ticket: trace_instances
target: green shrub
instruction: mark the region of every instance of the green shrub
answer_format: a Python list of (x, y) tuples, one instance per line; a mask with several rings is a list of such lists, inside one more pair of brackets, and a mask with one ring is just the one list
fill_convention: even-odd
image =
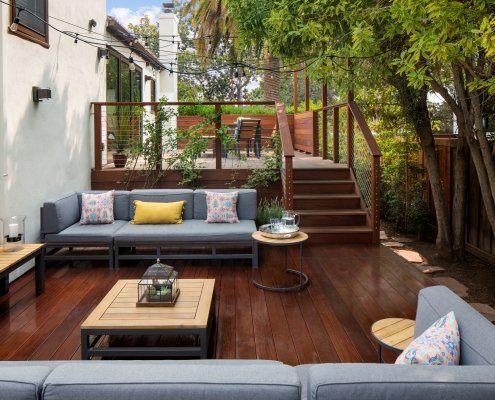
[(258, 228), (262, 225), (270, 223), (270, 218), (281, 218), (284, 210), (283, 200), (278, 198), (272, 199), (266, 199), (261, 200), (257, 208), (256, 213), (256, 224)]

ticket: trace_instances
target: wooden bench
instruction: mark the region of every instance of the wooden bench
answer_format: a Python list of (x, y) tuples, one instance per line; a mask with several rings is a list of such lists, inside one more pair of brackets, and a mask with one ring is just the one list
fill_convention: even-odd
[(44, 244), (34, 243), (36, 244), (27, 244), (23, 245), (23, 248), (17, 251), (0, 251), (0, 295), (8, 294), (9, 288), (9, 274), (29, 261), (35, 258), (35, 274), (36, 294), (38, 295), (44, 292), (44, 277), (45, 267), (43, 253)]

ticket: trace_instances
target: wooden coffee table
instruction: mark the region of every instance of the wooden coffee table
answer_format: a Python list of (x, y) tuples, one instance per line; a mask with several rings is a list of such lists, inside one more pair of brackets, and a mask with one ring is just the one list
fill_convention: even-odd
[[(88, 317), (81, 326), (81, 345), (82, 359), (89, 359), (96, 356), (105, 357), (125, 357), (132, 358), (173, 356), (178, 357), (195, 357), (206, 358), (215, 314), (214, 299), (215, 279), (179, 279), (180, 294), (174, 306), (170, 307), (136, 307), (138, 292), (137, 288), (139, 280), (119, 280)], [(95, 347), (102, 335), (138, 335), (142, 336), (197, 335), (198, 339), (198, 346), (182, 347), (163, 346), (129, 347)]]

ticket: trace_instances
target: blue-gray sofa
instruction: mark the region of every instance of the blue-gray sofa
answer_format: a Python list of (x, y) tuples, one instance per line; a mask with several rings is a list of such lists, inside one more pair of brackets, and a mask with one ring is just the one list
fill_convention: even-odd
[[(253, 243), (251, 235), (256, 231), (256, 189), (207, 189), (219, 192), (238, 191), (237, 213), (241, 223), (205, 223), (206, 215), (206, 197), (205, 190), (176, 189), (150, 189), (146, 190), (115, 191), (114, 200), (114, 224), (80, 225), (82, 192), (74, 192), (46, 201), (41, 208), (41, 239), (45, 244), (45, 261), (54, 260), (108, 260), (109, 266), (118, 268), (120, 260), (145, 259), (218, 259), (247, 258), (252, 259), (253, 265), (257, 265), (257, 250)], [(182, 224), (134, 225), (129, 222), (134, 216), (133, 200), (153, 202), (173, 202), (185, 199)], [(74, 248), (105, 248), (104, 254), (93, 251), (84, 253), (73, 251)], [(128, 251), (138, 247), (154, 249), (152, 253)], [(103, 191), (87, 191), (84, 193), (100, 193)], [(210, 252), (200, 251), (207, 248)], [(179, 249), (174, 252), (169, 249)]]
[(421, 290), (418, 301), (415, 337), (421, 333), (438, 318), (453, 310), (459, 324), (461, 339), (461, 366), (414, 366), (375, 364), (320, 364), (291, 367), (275, 361), (251, 360), (106, 361), (62, 362), (0, 362), (0, 399), (19, 400), (40, 399), (53, 400), (72, 399), (138, 400), (151, 398), (181, 400), (267, 400), (380, 400), (389, 399), (412, 400), (436, 399), (453, 400), (495, 400), (495, 327), (470, 306), (444, 286), (435, 286)]

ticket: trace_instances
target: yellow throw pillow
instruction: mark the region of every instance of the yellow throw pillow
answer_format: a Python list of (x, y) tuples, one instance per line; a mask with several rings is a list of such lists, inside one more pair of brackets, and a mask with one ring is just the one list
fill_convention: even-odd
[(134, 218), (130, 222), (133, 224), (178, 224), (182, 223), (182, 216), (183, 208), (186, 202), (187, 201), (167, 202), (143, 202), (135, 199), (133, 203), (135, 208)]

